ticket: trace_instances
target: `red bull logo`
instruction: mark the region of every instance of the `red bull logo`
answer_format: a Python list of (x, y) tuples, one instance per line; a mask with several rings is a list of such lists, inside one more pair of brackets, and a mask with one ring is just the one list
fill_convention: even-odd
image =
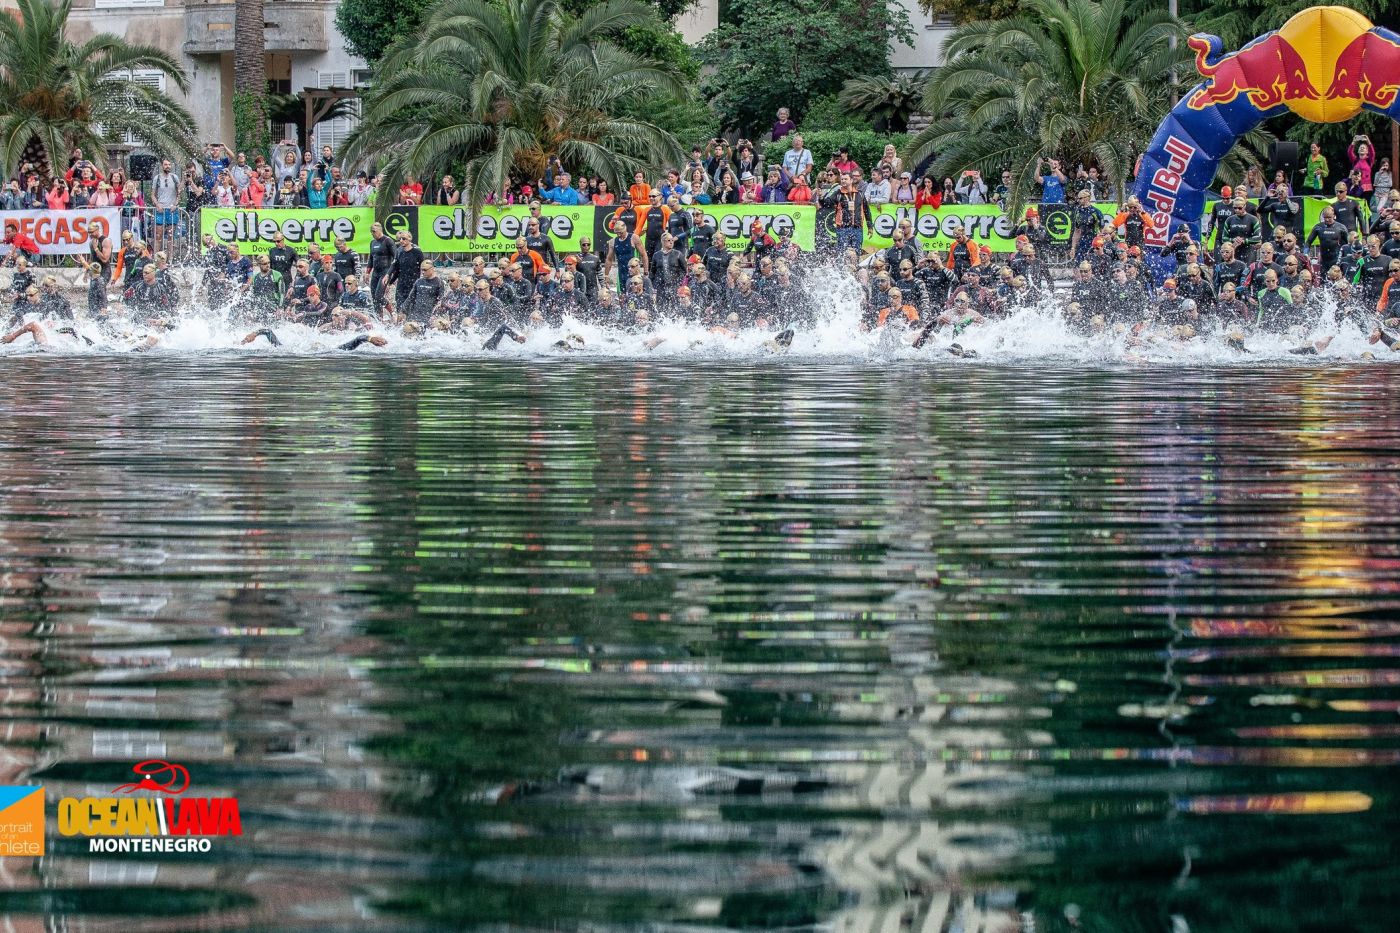
[(1356, 37), (1343, 50), (1338, 58), (1327, 94), (1331, 98), (1354, 101), (1387, 110), (1395, 103), (1400, 89), (1400, 39), (1375, 28)]
[(1290, 102), (1319, 99), (1320, 95), (1310, 80), (1307, 66), (1299, 52), (1276, 33), (1271, 33), (1228, 55), (1220, 55), (1221, 40), (1216, 36), (1194, 35), (1187, 42), (1196, 53), (1196, 69), (1209, 80), (1188, 97), (1187, 106), (1198, 110), (1230, 104), (1243, 94), (1257, 110), (1266, 111)]
[(1187, 41), (1196, 54), (1196, 67), (1206, 80), (1187, 97), (1187, 107), (1197, 110), (1230, 105), (1243, 97), (1262, 115), (1282, 105), (1313, 122), (1338, 122), (1354, 116), (1364, 107), (1385, 112), (1400, 99), (1400, 37), (1372, 25), (1361, 13), (1342, 7), (1314, 7), (1296, 14), (1280, 29), (1260, 37), (1234, 53), (1223, 53), (1220, 38), (1199, 33)]

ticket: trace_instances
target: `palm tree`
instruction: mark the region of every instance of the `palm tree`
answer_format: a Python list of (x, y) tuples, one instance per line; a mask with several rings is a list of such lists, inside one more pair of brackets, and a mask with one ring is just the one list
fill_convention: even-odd
[(920, 86), (924, 79), (923, 72), (913, 74), (902, 74), (891, 77), (872, 75), (847, 79), (839, 95), (839, 101), (843, 106), (872, 120), (879, 131), (906, 132), (909, 119), (917, 110), (922, 96)]
[(1187, 75), (1193, 72), (1183, 26), (1156, 3), (1119, 0), (1023, 0), (1023, 15), (995, 22), (972, 22), (956, 29), (944, 45), (946, 64), (931, 77), (925, 90), (925, 110), (942, 116), (909, 142), (905, 161), (911, 165), (936, 152), (934, 172), (949, 176), (973, 167), (994, 178), (1007, 166), (1013, 174), (1009, 208), (1016, 213), (1029, 197), (1041, 158), (1056, 158), (1066, 165), (1096, 164), (1105, 177), (1121, 186), (1172, 104), (1173, 68)]
[[(540, 179), (551, 156), (558, 156), (565, 168), (600, 176), (622, 191), (634, 172), (677, 163), (685, 156), (674, 136), (649, 122), (621, 116), (623, 106), (686, 96), (688, 92), (676, 70), (625, 51), (612, 41), (624, 29), (653, 18), (651, 8), (637, 0), (606, 0), (570, 18), (555, 0), (444, 0), (429, 11), (417, 37), (395, 45), (378, 71), (387, 77), (367, 96), (363, 120), (345, 144), (345, 164), (381, 158), (385, 190), (396, 191), (406, 173), (424, 177), (453, 167), (462, 179), (464, 198), (474, 208), (509, 184), (510, 178)], [(379, 205), (386, 211), (393, 198), (380, 198)]]
[(170, 156), (192, 155), (195, 147), (195, 120), (182, 106), (158, 90), (121, 77), (131, 69), (159, 70), (184, 91), (188, 87), (183, 70), (169, 55), (153, 47), (132, 45), (111, 34), (99, 34), (79, 46), (66, 40), (64, 33), (72, 0), (17, 0), (18, 16), (0, 15), (0, 150), (0, 164), (13, 170), (27, 152), (30, 160), (59, 170), (74, 145), (96, 153), (107, 143), (129, 133), (139, 145)]
[(242, 129), (250, 138), (236, 140), (234, 144), (241, 148), (261, 150), (266, 148), (267, 118), (265, 97), (267, 92), (267, 76), (265, 50), (264, 0), (235, 0), (234, 19), (234, 86), (237, 107), (244, 111), (241, 115)]
[[(291, 137), (300, 141), (307, 137), (305, 98), (304, 92), (287, 94), (268, 94), (265, 101), (266, 118), (275, 126), (292, 125), (296, 127), (296, 132)], [(338, 99), (328, 102), (325, 110), (315, 122), (315, 126), (334, 119), (349, 118), (357, 118), (359, 114), (359, 101), (354, 99)]]

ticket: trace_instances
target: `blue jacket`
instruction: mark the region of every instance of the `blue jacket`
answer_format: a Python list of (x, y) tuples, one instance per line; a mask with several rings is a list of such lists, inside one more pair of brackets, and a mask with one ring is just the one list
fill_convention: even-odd
[(557, 204), (567, 206), (578, 206), (583, 204), (583, 198), (577, 190), (571, 187), (556, 187), (545, 189), (541, 193), (544, 197)]

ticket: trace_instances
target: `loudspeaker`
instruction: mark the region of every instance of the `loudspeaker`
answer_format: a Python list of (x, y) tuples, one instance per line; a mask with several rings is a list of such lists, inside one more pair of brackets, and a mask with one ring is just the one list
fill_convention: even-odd
[(159, 161), (156, 156), (147, 154), (134, 154), (129, 157), (129, 166), (128, 177), (133, 180), (140, 181), (150, 181), (156, 172)]
[(1270, 144), (1269, 154), (1270, 160), (1270, 173), (1281, 170), (1290, 181), (1300, 165), (1300, 148), (1298, 143), (1289, 141), (1278, 141)]

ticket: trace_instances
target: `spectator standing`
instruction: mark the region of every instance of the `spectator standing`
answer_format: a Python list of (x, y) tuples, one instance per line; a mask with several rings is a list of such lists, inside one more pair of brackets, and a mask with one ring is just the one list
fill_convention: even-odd
[(276, 185), (279, 190), (283, 182), (289, 179), (295, 180), (300, 172), (301, 150), (290, 139), (285, 139), (273, 149), (273, 163)]
[[(1066, 202), (1065, 193), (1065, 185), (1069, 179), (1063, 172), (1059, 161), (1055, 159), (1042, 159), (1038, 167), (1037, 181), (1042, 187), (1041, 204), (1062, 204)], [(1048, 167), (1049, 171), (1044, 171)]]
[(758, 200), (762, 203), (776, 204), (788, 202), (788, 193), (791, 187), (791, 181), (784, 168), (775, 165), (769, 167), (766, 178), (758, 194)]
[(809, 175), (813, 167), (813, 157), (811, 151), (805, 148), (805, 142), (802, 134), (792, 133), (789, 143), (789, 148), (785, 153), (783, 159), (783, 168), (791, 179)]
[(963, 173), (955, 188), (960, 203), (969, 204), (983, 204), (988, 203), (988, 189), (978, 170), (971, 169), (963, 172)]
[(151, 241), (155, 246), (155, 251), (159, 252), (167, 247), (172, 227), (179, 223), (179, 198), (182, 186), (171, 160), (166, 159), (161, 161), (161, 168), (151, 180), (151, 198), (155, 206), (154, 226), (151, 230)]
[[(423, 187), (412, 174), (407, 174), (399, 189), (399, 204), (412, 206), (423, 204)], [(415, 281), (418, 273), (418, 268), (416, 265), (412, 273)]]
[(1393, 176), (1390, 157), (1381, 157), (1373, 175), (1373, 187), (1372, 208), (1374, 213), (1379, 213), (1383, 208), (1393, 188)]
[(914, 203), (916, 208), (916, 212), (920, 212), (927, 207), (936, 210), (942, 205), (942, 193), (937, 187), (935, 178), (931, 175), (925, 175), (921, 180), (915, 195)]
[(595, 187), (594, 193), (591, 198), (592, 202), (595, 206), (612, 206), (615, 202), (615, 194), (608, 189), (607, 181), (600, 179)]
[(1363, 200), (1369, 200), (1374, 192), (1374, 187), (1372, 177), (1375, 160), (1375, 152), (1368, 136), (1359, 133), (1353, 139), (1347, 151), (1351, 171), (1359, 174), (1359, 189), (1351, 192)]
[(913, 204), (915, 200), (915, 192), (910, 173), (906, 171), (900, 173), (892, 194), (892, 203), (903, 204)]
[(454, 206), (460, 203), (461, 191), (456, 187), (454, 177), (449, 174), (444, 174), (435, 194), (433, 203), (439, 206)]
[(1305, 177), (1302, 187), (1305, 194), (1319, 197), (1323, 195), (1329, 171), (1327, 159), (1322, 153), (1319, 144), (1313, 142), (1310, 147), (1309, 155), (1305, 165)]
[(891, 187), (889, 182), (885, 177), (885, 172), (881, 168), (877, 167), (871, 171), (871, 179), (866, 185), (864, 191), (866, 202), (875, 205), (889, 203), (891, 195)]
[(567, 206), (578, 206), (585, 203), (584, 199), (580, 192), (571, 186), (571, 176), (566, 172), (560, 172), (554, 176), (555, 186), (550, 188), (542, 189), (540, 193), (542, 197), (557, 204)]
[(790, 110), (785, 107), (780, 107), (777, 112), (777, 119), (771, 129), (770, 140), (777, 142), (795, 131), (796, 125), (790, 118)]
[(855, 173), (858, 168), (857, 163), (850, 158), (849, 146), (843, 145), (839, 149), (837, 153), (829, 162), (827, 168), (835, 172), (839, 175), (843, 173)]

